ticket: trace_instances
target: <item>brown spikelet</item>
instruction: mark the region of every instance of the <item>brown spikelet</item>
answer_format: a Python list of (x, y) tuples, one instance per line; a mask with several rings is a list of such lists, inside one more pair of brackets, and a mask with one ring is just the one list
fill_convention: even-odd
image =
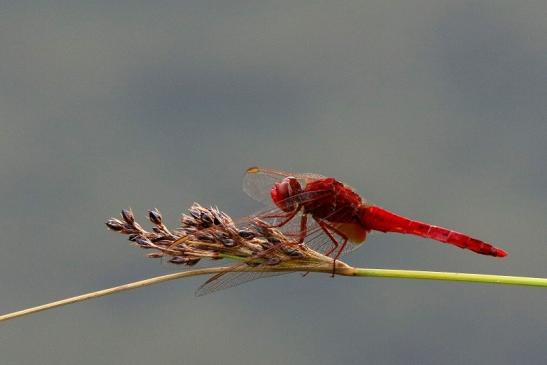
[(216, 208), (205, 208), (195, 202), (190, 208), (187, 214), (181, 215), (180, 226), (172, 231), (164, 225), (162, 213), (156, 208), (148, 211), (147, 217), (153, 226), (151, 231), (146, 230), (137, 222), (133, 213), (130, 209), (122, 209), (121, 218), (110, 218), (105, 222), (108, 229), (127, 235), (129, 240), (144, 249), (152, 249), (157, 250), (147, 256), (151, 258), (167, 258), (170, 263), (177, 264), (194, 265), (202, 259), (220, 259), (227, 257), (245, 260), (249, 264), (286, 265), (295, 262), (307, 264), (330, 262), (329, 258), (289, 239), (278, 230), (270, 227), (264, 222), (256, 218), (251, 218), (236, 224), (230, 216)]

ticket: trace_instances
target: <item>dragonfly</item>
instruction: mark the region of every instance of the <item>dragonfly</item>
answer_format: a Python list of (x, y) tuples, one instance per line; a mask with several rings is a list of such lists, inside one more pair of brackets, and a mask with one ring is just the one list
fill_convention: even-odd
[[(357, 191), (337, 178), (308, 173), (292, 173), (264, 167), (255, 166), (247, 169), (243, 181), (243, 189), (251, 198), (266, 204), (269, 208), (248, 218), (257, 218), (266, 223), (269, 227), (278, 229), (297, 244), (303, 244), (333, 259), (333, 277), (336, 263), (340, 256), (361, 246), (370, 232), (409, 234), (433, 240), (481, 254), (501, 258), (507, 255), (506, 251), (491, 244), (464, 233), (405, 217), (373, 204), (368, 203)], [(214, 276), (198, 289), (197, 294), (200, 295), (273, 274), (265, 272), (235, 272), (230, 269)], [(234, 265), (239, 267), (245, 263)]]

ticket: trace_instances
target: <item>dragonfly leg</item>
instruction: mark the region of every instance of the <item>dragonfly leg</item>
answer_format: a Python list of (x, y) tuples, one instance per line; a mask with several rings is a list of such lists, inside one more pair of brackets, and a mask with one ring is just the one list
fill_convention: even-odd
[(302, 244), (304, 242), (305, 238), (307, 235), (307, 218), (308, 218), (307, 214), (303, 214), (300, 221), (300, 233), (298, 241), (298, 244)]
[[(336, 261), (339, 257), (343, 251), (348, 241), (348, 237), (342, 232), (337, 229), (333, 226), (323, 221), (318, 221), (318, 223), (322, 229), (327, 235), (333, 243), (334, 247), (325, 254), (325, 256), (330, 256), (334, 251), (338, 249), (337, 253), (333, 259), (333, 265), (332, 278), (335, 275)], [(340, 244), (329, 230), (331, 230), (335, 233), (339, 235), (344, 241)]]
[[(300, 225), (300, 233), (298, 243), (300, 245), (304, 243), (305, 238), (307, 235), (307, 221), (308, 217), (307, 214), (303, 214), (301, 218)], [(305, 273), (301, 275), (304, 277), (308, 275), (310, 273), (308, 272)]]
[(281, 227), (287, 223), (292, 219), (293, 219), (300, 209), (300, 206), (293, 210), (295, 211), (290, 212), (284, 216), (282, 215), (276, 215), (278, 216), (273, 215), (269, 216), (265, 216), (264, 218), (285, 218), (282, 222), (270, 225), (268, 226), (271, 228), (277, 228)]

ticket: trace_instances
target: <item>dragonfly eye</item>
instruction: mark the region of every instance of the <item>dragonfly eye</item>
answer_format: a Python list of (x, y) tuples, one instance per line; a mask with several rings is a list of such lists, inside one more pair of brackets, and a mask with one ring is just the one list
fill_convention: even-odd
[[(298, 202), (298, 198), (297, 194), (301, 193), (302, 189), (300, 184), (296, 178), (292, 177), (286, 177), (280, 182), (276, 182), (273, 186), (271, 192), (271, 196), (274, 203), (281, 209), (286, 212), (293, 211), (297, 206)], [(294, 199), (290, 198), (294, 197)]]

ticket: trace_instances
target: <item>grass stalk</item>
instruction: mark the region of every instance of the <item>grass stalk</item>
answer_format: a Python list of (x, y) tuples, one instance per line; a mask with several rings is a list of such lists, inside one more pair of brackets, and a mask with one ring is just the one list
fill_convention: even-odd
[[(429, 280), (454, 281), (473, 283), (547, 287), (547, 278), (493, 275), (447, 272), (420, 271), (412, 270), (365, 268), (354, 268), (342, 262), (337, 262), (336, 274), (342, 276), (389, 278)], [(6, 314), (0, 316), (0, 322), (59, 307), (121, 292), (174, 280), (194, 276), (216, 274), (224, 271), (230, 267), (214, 267), (184, 271), (151, 278), (76, 296), (34, 307)], [(332, 264), (327, 264), (316, 266), (299, 266), (258, 268), (254, 271), (280, 271), (332, 273)], [(247, 267), (242, 266), (240, 270), (253, 271)]]

